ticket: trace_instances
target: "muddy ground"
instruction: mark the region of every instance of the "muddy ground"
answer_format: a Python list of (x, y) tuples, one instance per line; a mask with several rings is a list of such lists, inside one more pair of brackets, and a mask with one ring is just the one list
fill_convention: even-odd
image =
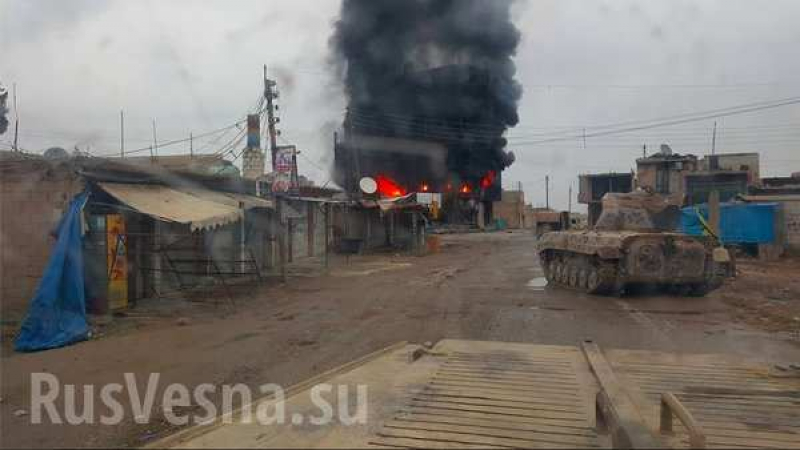
[(291, 384), (398, 341), (433, 342), (445, 337), (571, 345), (590, 338), (604, 347), (662, 350), (676, 352), (728, 352), (776, 362), (800, 361), (800, 260), (788, 260), (766, 264), (740, 260), (740, 277), (706, 298), (683, 298), (654, 294), (620, 298), (595, 297), (541, 286), (541, 272), (534, 250), (535, 240), (526, 232), (509, 233), (446, 235), (441, 253), (422, 257), (387, 255), (353, 258), (348, 264), (337, 260), (328, 276), (314, 276), (313, 271), (292, 278), (288, 285), (239, 288), (234, 307), (226, 302), (187, 303), (175, 300), (144, 304), (108, 325), (98, 326), (96, 339), (61, 349), (33, 354), (11, 353), (7, 339), (3, 344), (0, 418), (2, 447), (141, 446), (173, 430), (161, 419), (142, 425), (134, 423), (130, 413), (120, 426), (32, 424), (28, 413), (31, 372), (51, 372), (63, 383), (96, 384), (123, 382), (124, 372), (134, 373), (142, 384), (150, 373), (160, 373), (160, 387), (176, 381), (192, 387), (202, 383)]

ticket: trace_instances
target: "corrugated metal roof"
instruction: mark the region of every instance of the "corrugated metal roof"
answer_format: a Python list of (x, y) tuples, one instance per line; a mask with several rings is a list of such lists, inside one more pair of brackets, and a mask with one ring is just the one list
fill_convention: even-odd
[[(119, 201), (142, 213), (164, 221), (188, 224), (192, 230), (207, 229), (238, 221), (242, 216), (243, 210), (258, 207), (272, 208), (272, 202), (260, 198), (239, 194), (233, 194), (211, 191), (197, 188), (181, 189), (160, 185), (117, 183), (97, 183), (101, 188)], [(239, 208), (240, 202), (245, 209)]]

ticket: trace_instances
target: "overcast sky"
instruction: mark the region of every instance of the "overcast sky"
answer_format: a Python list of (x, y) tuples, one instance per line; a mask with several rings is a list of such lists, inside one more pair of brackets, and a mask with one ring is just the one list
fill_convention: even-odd
[[(159, 141), (199, 134), (234, 123), (255, 106), (262, 91), (262, 64), (267, 64), (280, 89), (280, 125), (285, 141), (296, 143), (302, 152), (301, 171), (321, 184), (328, 180), (333, 129), (340, 122), (344, 105), (341, 90), (327, 69), (328, 41), (340, 3), (334, 0), (105, 1), (81, 0), (0, 0), (0, 83), (17, 86), (21, 147), (36, 152), (55, 145), (70, 149), (76, 145), (97, 155), (119, 152), (119, 110), (125, 109), (127, 150), (147, 146), (152, 142), (151, 120), (156, 118)], [(606, 0), (532, 0), (517, 2), (514, 16), (524, 38), (517, 55), (518, 77), (525, 90), (520, 107), (521, 124), (509, 133), (517, 161), (504, 175), (505, 186), (521, 181), (529, 202), (544, 203), (544, 176), (550, 174), (553, 205), (566, 208), (570, 183), (577, 189), (577, 173), (631, 170), (645, 143), (651, 151), (668, 142), (676, 152), (709, 153), (714, 119), (632, 133), (548, 143), (535, 143), (569, 127), (590, 134), (599, 126), (800, 96), (800, 0)], [(761, 151), (763, 175), (784, 175), (800, 170), (800, 104), (718, 119), (717, 152)], [(225, 138), (215, 143), (197, 139), (195, 149), (212, 152)], [(160, 154), (188, 152), (188, 144), (162, 148)], [(11, 132), (0, 137), (0, 148), (8, 148)]]

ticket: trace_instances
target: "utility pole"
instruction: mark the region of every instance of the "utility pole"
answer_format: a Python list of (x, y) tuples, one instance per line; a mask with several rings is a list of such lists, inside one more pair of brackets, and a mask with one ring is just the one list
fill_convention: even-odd
[(120, 110), (120, 156), (124, 158), (124, 114), (123, 110)]
[(524, 195), (522, 183), (521, 181), (518, 182), (519, 200), (517, 203), (518, 213), (518, 219), (520, 224), (520, 228), (524, 230)]
[(586, 130), (587, 129), (583, 128), (583, 149), (586, 149)]
[(193, 158), (193, 135), (190, 131), (189, 141), (190, 147), (190, 158)]
[(572, 197), (572, 183), (570, 183), (569, 190), (568, 209), (568, 216), (571, 217)]
[(545, 180), (545, 192), (546, 204), (546, 208), (549, 209), (550, 208), (549, 201), (549, 175), (546, 175)]
[(18, 130), (19, 120), (17, 104), (16, 85), (16, 81), (12, 85), (13, 106), (15, 113), (15, 127), (13, 148), (15, 152), (19, 152), (18, 141)]
[(717, 123), (715, 120), (714, 125), (712, 137), (712, 147), (711, 154), (714, 155), (715, 153), (716, 141), (717, 127)]
[(290, 192), (295, 195), (299, 194), (299, 177), (297, 163), (297, 149), (293, 145), (292, 150), (292, 164), (290, 178)]
[(266, 101), (267, 108), (268, 128), (270, 143), (270, 147), (272, 167), (273, 173), (276, 169), (277, 139), (277, 134), (275, 126), (279, 119), (275, 118), (275, 111), (278, 107), (273, 102), (278, 98), (278, 94), (275, 88), (277, 85), (276, 81), (267, 78), (267, 66), (264, 64), (264, 94)]
[(157, 155), (158, 151), (157, 139), (156, 128), (156, 120), (154, 119), (152, 120), (153, 140), (153, 150), (155, 155)]

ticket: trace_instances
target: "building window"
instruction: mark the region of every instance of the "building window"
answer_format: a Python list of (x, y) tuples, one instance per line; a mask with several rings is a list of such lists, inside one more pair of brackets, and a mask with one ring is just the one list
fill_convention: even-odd
[(669, 194), (669, 169), (660, 168), (656, 170), (656, 179), (655, 188), (656, 192), (664, 194)]

